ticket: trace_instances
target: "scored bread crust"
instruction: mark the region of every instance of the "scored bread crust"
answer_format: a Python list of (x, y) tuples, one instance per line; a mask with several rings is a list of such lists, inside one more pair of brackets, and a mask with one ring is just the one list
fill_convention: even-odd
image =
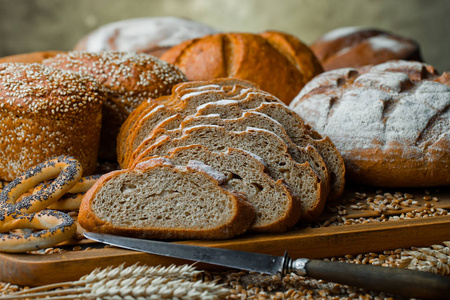
[[(78, 221), (83, 228), (90, 231), (131, 236), (141, 238), (170, 239), (226, 239), (244, 233), (251, 224), (255, 216), (255, 211), (252, 205), (247, 202), (245, 197), (239, 193), (223, 189), (219, 181), (205, 171), (202, 170), (197, 167), (182, 167), (172, 165), (169, 161), (158, 158), (138, 164), (135, 169), (114, 171), (110, 173), (103, 175), (85, 195), (82, 201)], [(156, 169), (160, 169), (167, 172), (174, 172), (182, 175), (188, 178), (191, 176), (197, 176), (209, 182), (208, 187), (213, 186), (217, 193), (225, 196), (232, 207), (230, 214), (225, 221), (212, 228), (189, 228), (188, 223), (178, 227), (158, 227), (149, 225), (140, 227), (135, 224), (131, 224), (126, 226), (115, 224), (106, 220), (102, 219), (94, 209), (94, 202), (105, 186), (109, 181), (122, 175), (150, 173)], [(182, 216), (176, 215), (171, 215), (172, 218), (182, 218)], [(198, 192), (201, 193), (202, 187), (198, 185)], [(121, 201), (120, 196), (113, 201)], [(168, 186), (171, 182), (162, 182)], [(211, 199), (212, 204), (215, 199)], [(147, 202), (149, 206), (152, 203)], [(207, 213), (204, 217), (208, 217)]]
[(375, 28), (353, 27), (342, 27), (329, 32), (311, 44), (311, 49), (320, 61), (326, 71), (342, 68), (355, 68), (367, 65), (383, 63), (390, 60), (401, 59), (406, 60), (423, 61), (421, 56), (419, 44), (413, 40), (388, 32)]
[(344, 158), (348, 177), (351, 181), (374, 186), (397, 187), (437, 186), (450, 184), (450, 83), (446, 81), (446, 73), (440, 76), (432, 66), (417, 62), (391, 61), (383, 64), (367, 67), (360, 70), (349, 68), (330, 71), (322, 74), (307, 84), (290, 106), (322, 134), (330, 136)]
[(291, 101), (305, 84), (316, 75), (323, 71), (322, 66), (310, 49), (294, 36), (285, 33), (273, 31), (268, 31), (260, 34), (240, 33), (220, 33), (186, 41), (172, 48), (162, 55), (161, 59), (178, 66), (186, 75), (189, 80), (194, 81), (210, 80), (216, 78), (230, 77), (248, 80), (256, 83), (262, 89), (274, 95), (287, 104)]

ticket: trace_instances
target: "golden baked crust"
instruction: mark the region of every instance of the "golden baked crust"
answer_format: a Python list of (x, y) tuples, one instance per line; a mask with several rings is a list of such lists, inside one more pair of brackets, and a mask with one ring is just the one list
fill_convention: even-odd
[(196, 81), (209, 80), (224, 77), (230, 77), (248, 80), (257, 84), (261, 89), (274, 95), (287, 104), (291, 101), (305, 84), (316, 75), (323, 71), (322, 67), (317, 59), (310, 49), (294, 36), (280, 32), (268, 31), (260, 34), (240, 33), (221, 33), (187, 41), (180, 44), (169, 50), (160, 58), (179, 67), (186, 75), (189, 80)]
[(349, 67), (355, 68), (372, 64), (379, 64), (387, 61), (396, 59), (422, 61), (419, 44), (412, 40), (392, 33), (377, 29), (372, 28), (352, 27), (342, 27), (329, 32), (311, 44), (311, 49), (320, 61), (326, 71), (334, 69)]
[(50, 58), (60, 53), (64, 53), (61, 51), (39, 51), (37, 52), (19, 54), (2, 57), (0, 57), (0, 63), (11, 63), (15, 62), (20, 63), (40, 63), (44, 60), (48, 58)]
[(321, 74), (308, 83), (290, 106), (320, 133), (331, 138), (344, 158), (348, 177), (351, 181), (376, 186), (397, 187), (437, 186), (450, 184), (450, 85), (447, 73), (440, 76), (432, 66), (417, 62), (399, 61), (392, 61), (385, 63), (359, 70), (350, 68), (334, 70)]
[(155, 99), (161, 96), (170, 94), (172, 88), (175, 84), (186, 81), (184, 74), (176, 67), (154, 57), (146, 54), (118, 52), (105, 52), (93, 53), (74, 51), (65, 53), (43, 61), (43, 64), (57, 68), (89, 74), (96, 78), (107, 90), (107, 99), (103, 108), (103, 118), (99, 157), (106, 159), (116, 159), (116, 140), (120, 127), (130, 113), (142, 102), (149, 99)]
[(92, 173), (96, 168), (101, 122), (101, 108), (106, 98), (105, 92), (100, 84), (91, 76), (52, 68), (37, 64), (6, 63), (0, 65), (0, 179), (10, 181), (34, 165), (60, 155), (70, 155), (81, 162), (85, 176)]

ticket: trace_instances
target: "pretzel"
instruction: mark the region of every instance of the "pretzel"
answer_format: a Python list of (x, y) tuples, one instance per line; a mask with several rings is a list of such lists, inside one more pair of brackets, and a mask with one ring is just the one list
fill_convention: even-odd
[[(5, 187), (0, 194), (0, 251), (9, 252), (23, 252), (47, 247), (69, 239), (76, 231), (76, 222), (68, 215), (58, 211), (44, 209), (54, 203), (77, 184), (80, 180), (82, 172), (81, 164), (73, 158), (66, 156), (62, 156), (37, 165), (28, 170)], [(21, 195), (34, 188), (38, 183), (56, 177), (52, 182), (18, 201)], [(5, 233), (15, 229), (23, 228), (37, 229), (41, 231), (33, 233), (18, 234), (12, 233)]]

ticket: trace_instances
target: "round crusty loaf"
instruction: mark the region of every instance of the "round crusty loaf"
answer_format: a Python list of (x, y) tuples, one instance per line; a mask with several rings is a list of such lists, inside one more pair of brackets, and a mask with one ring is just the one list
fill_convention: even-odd
[(10, 181), (31, 167), (37, 164), (60, 155), (69, 155), (79, 160), (86, 175), (94, 172), (97, 162), (97, 154), (100, 134), (102, 105), (106, 99), (105, 90), (92, 76), (52, 68), (37, 64), (5, 63), (0, 66), (0, 179)]
[(0, 63), (11, 63), (15, 62), (20, 63), (40, 63), (44, 60), (48, 58), (50, 58), (60, 53), (62, 53), (62, 51), (39, 51), (37, 52), (19, 54), (2, 57), (0, 57)]
[(322, 72), (322, 66), (309, 48), (294, 36), (280, 32), (267, 31), (260, 34), (240, 33), (221, 33), (183, 42), (169, 50), (160, 58), (179, 67), (186, 75), (189, 80), (196, 81), (209, 80), (217, 78), (230, 77), (247, 80), (256, 83), (261, 89), (274, 95), (287, 104), (293, 99), (304, 85), (316, 75)]
[(242, 194), (227, 190), (224, 186), (227, 182), (226, 176), (210, 167), (199, 162), (190, 162), (185, 166), (175, 166), (169, 160), (162, 158), (156, 158), (140, 164), (133, 169), (115, 171), (102, 176), (86, 194), (83, 198), (78, 219), (81, 226), (87, 230), (106, 233), (119, 234), (144, 238), (171, 239), (226, 239), (245, 232), (252, 223), (255, 216), (255, 209)]
[(104, 85), (108, 96), (103, 108), (103, 117), (99, 156), (104, 159), (111, 160), (116, 158), (116, 139), (122, 124), (128, 116), (142, 101), (157, 98), (171, 93), (171, 89), (175, 84), (186, 81), (184, 74), (176, 67), (150, 55), (141, 53), (109, 52), (92, 53), (73, 51), (67, 53), (59, 54), (52, 58), (43, 61), (43, 64), (57, 68), (70, 70), (92, 75)]
[(369, 185), (392, 187), (436, 186), (450, 184), (450, 86), (447, 73), (440, 76), (432, 66), (417, 62), (391, 61), (386, 63), (365, 68), (360, 71), (351, 68), (334, 70), (321, 74), (308, 83), (290, 106), (319, 132), (330, 137), (344, 158), (347, 174), (350, 180)]
[(143, 18), (128, 19), (107, 24), (90, 33), (79, 41), (73, 50), (93, 52), (106, 51), (143, 52), (158, 57), (170, 48), (186, 40), (197, 38), (208, 34), (212, 34), (218, 31), (204, 24), (187, 19), (172, 17), (147, 17)]
[(311, 49), (320, 61), (325, 70), (329, 70), (348, 67), (354, 68), (366, 65), (383, 63), (392, 60), (409, 60), (422, 61), (419, 44), (412, 40), (392, 33), (377, 29), (358, 27), (343, 27), (331, 31), (326, 34), (311, 44)]

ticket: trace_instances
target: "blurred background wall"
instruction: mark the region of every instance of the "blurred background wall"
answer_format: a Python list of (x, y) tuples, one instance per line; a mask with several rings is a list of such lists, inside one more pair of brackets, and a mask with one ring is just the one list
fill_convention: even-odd
[(450, 0), (0, 0), (0, 56), (43, 50), (70, 50), (83, 35), (106, 23), (129, 18), (149, 16), (175, 16), (188, 18), (205, 23), (222, 31), (236, 31), (259, 32), (269, 29), (283, 31), (296, 35), (306, 43), (310, 43), (323, 34), (335, 28), (345, 26), (372, 26), (387, 30), (417, 40), (421, 46), (424, 60), (442, 71), (450, 71)]

